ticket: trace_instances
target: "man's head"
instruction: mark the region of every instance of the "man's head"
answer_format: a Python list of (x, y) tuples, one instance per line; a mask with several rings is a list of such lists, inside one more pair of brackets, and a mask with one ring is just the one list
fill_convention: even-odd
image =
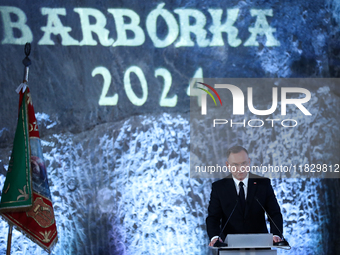
[(241, 146), (232, 146), (227, 152), (227, 159), (226, 164), (229, 169), (230, 166), (230, 170), (234, 178), (235, 178), (241, 181), (246, 177), (249, 170), (248, 166), (250, 165), (251, 160), (248, 156), (248, 151), (244, 148)]

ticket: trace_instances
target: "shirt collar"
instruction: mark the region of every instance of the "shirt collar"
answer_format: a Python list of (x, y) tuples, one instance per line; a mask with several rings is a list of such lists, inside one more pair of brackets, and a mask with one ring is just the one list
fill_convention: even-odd
[[(245, 187), (249, 186), (248, 185), (249, 176), (249, 172), (244, 180), (241, 181), (243, 182)], [(240, 182), (240, 180), (236, 179), (233, 175), (232, 177), (235, 183), (236, 187), (238, 187)]]

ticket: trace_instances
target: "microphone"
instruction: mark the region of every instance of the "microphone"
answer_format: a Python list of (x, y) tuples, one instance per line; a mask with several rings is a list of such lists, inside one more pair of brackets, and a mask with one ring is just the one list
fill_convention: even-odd
[(218, 238), (217, 240), (213, 246), (216, 247), (227, 247), (228, 245), (226, 243), (219, 241), (220, 237), (223, 232), (223, 231), (225, 228), (231, 217), (234, 212), (239, 201), (239, 198), (238, 200), (237, 198), (236, 203), (226, 222), (219, 235), (218, 234)]
[(274, 246), (288, 246), (290, 247), (289, 243), (285, 239), (282, 233), (278, 227), (267, 212), (263, 206), (260, 202), (256, 196), (255, 198), (256, 200), (265, 212), (270, 220), (276, 228), (282, 237), (282, 241), (276, 242), (275, 241)]

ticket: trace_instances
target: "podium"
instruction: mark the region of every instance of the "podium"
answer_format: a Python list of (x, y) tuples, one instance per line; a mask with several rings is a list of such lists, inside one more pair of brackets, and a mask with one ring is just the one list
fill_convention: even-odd
[(224, 242), (229, 245), (226, 247), (211, 247), (214, 251), (213, 253), (217, 255), (276, 255), (277, 253), (276, 249), (273, 250), (272, 248), (279, 248), (273, 245), (273, 234), (228, 234)]

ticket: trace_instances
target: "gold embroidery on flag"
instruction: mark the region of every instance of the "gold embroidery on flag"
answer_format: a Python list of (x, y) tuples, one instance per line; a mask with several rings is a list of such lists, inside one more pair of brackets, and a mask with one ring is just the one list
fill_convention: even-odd
[(8, 191), (10, 187), (10, 183), (9, 183), (5, 191), (4, 190), (5, 195)]
[(41, 197), (38, 197), (34, 202), (33, 207), (25, 214), (29, 217), (32, 217), (39, 225), (40, 226), (44, 228), (50, 227), (54, 222), (54, 217), (53, 208), (45, 203)]
[(51, 232), (52, 231), (47, 231), (49, 232), (45, 231), (45, 233), (41, 232), (39, 232), (42, 236), (43, 234), (44, 239), (42, 241), (46, 243), (50, 242), (50, 239), (48, 238)]
[(29, 93), (27, 93), (27, 104), (33, 105), (32, 104), (31, 94)]
[(23, 197), (25, 202), (27, 200), (29, 199), (29, 194), (26, 193), (26, 184), (23, 188), (23, 190), (19, 189), (17, 190), (22, 194), (17, 197), (17, 201), (21, 198)]

